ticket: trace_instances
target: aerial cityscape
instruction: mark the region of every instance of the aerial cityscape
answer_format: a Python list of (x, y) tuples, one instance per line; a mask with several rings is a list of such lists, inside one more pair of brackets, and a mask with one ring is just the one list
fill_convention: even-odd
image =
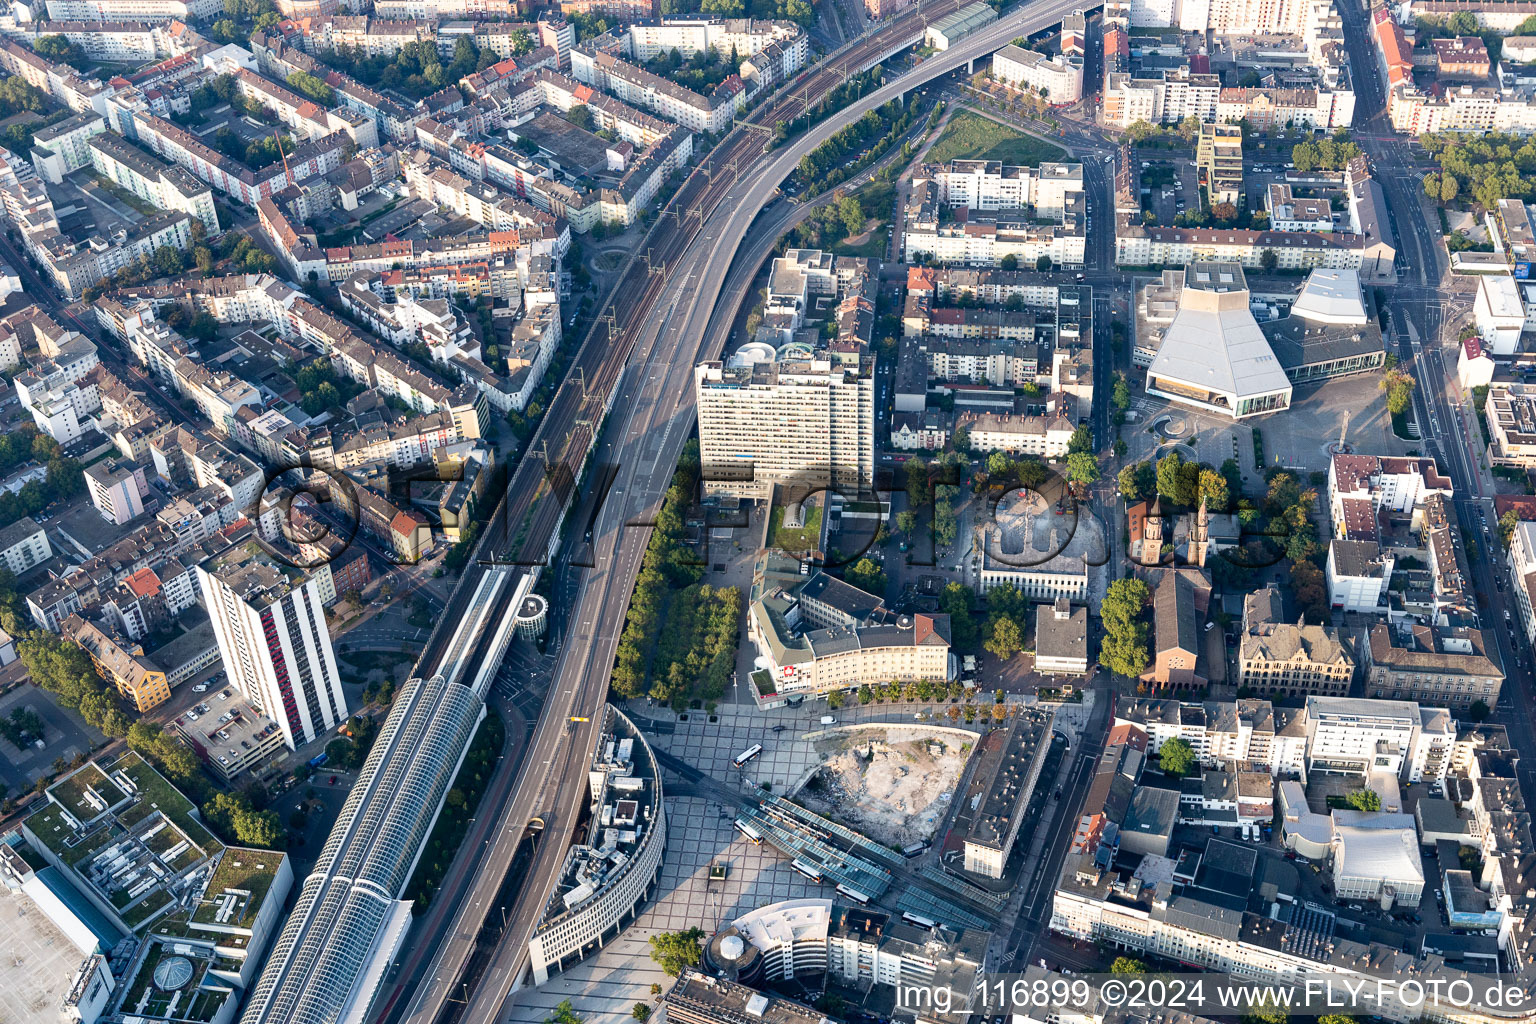
[(0, 1024), (1286, 1024), (1536, 1024), (1536, 696), (1536, 4), (1525, 0), (10, 0), (0, 23)]

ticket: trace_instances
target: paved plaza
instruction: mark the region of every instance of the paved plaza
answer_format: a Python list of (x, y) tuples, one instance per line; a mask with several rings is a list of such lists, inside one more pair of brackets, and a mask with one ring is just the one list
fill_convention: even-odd
[[(636, 1001), (652, 1003), (649, 987), (654, 983), (668, 989), (672, 982), (649, 957), (648, 937), (698, 926), (707, 934), (752, 909), (787, 899), (833, 896), (831, 886), (812, 883), (791, 869), (788, 861), (768, 846), (752, 846), (730, 825), (736, 809), (703, 798), (667, 798), (668, 842), (654, 901), (610, 945), (554, 977), (541, 988), (528, 987), (512, 995), (504, 1020), (521, 1024), (540, 1024), (561, 1001), (568, 998), (585, 1024), (625, 1024)], [(709, 880), (710, 864), (725, 864), (728, 876), (723, 880)]]

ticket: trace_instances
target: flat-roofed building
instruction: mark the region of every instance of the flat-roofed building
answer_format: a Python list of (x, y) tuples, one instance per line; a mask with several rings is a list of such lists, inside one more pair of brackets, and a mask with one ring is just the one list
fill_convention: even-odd
[(1236, 205), (1241, 202), (1243, 177), (1243, 133), (1240, 126), (1206, 121), (1201, 124), (1196, 147), (1196, 166), (1200, 184), (1206, 187), (1209, 204), (1226, 203)]
[(1490, 384), (1484, 414), (1489, 430), (1491, 442), (1488, 451), (1493, 464), (1529, 468), (1536, 465), (1536, 387), (1519, 381), (1495, 377)]
[(1147, 372), (1147, 393), (1241, 420), (1284, 410), (1290, 406), (1292, 385), (1249, 308), (1250, 295), (1242, 267), (1235, 262), (1194, 262), (1187, 267), (1177, 313), (1164, 333), (1161, 345)]
[(661, 1011), (657, 1016), (658, 1024), (738, 1024), (752, 1019), (767, 1024), (826, 1024), (827, 1019), (820, 1011), (777, 995), (761, 992), (742, 984), (711, 976), (688, 967), (661, 999)]
[(143, 500), (149, 493), (142, 466), (113, 459), (108, 459), (89, 466), (83, 473), (92, 503), (105, 519), (115, 525), (123, 525), (144, 512)]
[(989, 878), (1001, 878), (1034, 790), (1049, 744), (1054, 712), (1039, 706), (1027, 710), (1018, 708), (1007, 730), (993, 734), (984, 741), (955, 826), (964, 841), (964, 870)]
[(53, 552), (45, 531), (30, 517), (24, 517), (9, 525), (0, 529), (0, 564), (14, 574), (19, 576), (52, 556)]
[(1331, 607), (1335, 609), (1362, 614), (1372, 615), (1387, 611), (1383, 597), (1390, 583), (1396, 560), (1391, 551), (1383, 551), (1376, 539), (1335, 539), (1330, 541), (1325, 573)]
[(1456, 725), (1447, 713), (1405, 700), (1320, 697), (1306, 698), (1307, 771), (1324, 771), (1352, 775), (1389, 774), (1405, 782), (1441, 781), (1449, 768), (1456, 737)]
[(1076, 103), (1083, 97), (1083, 62), (1065, 54), (1051, 57), (1032, 50), (1025, 50), (1010, 43), (993, 54), (992, 73), (994, 78), (1018, 89), (1037, 93), (1055, 105)]
[(824, 360), (727, 366), (719, 362), (703, 362), (695, 369), (695, 382), (705, 491), (766, 498), (774, 485), (833, 486), (848, 494), (867, 493), (874, 483), (874, 383), (871, 364), (862, 359), (859, 367), (841, 367)]
[(230, 682), (256, 707), (278, 722), (286, 745), (292, 750), (339, 726), (347, 719), (347, 707), (328, 630), (318, 581), (253, 553), (251, 544), (215, 557), (197, 566), (197, 574)]
[(1516, 283), (1510, 274), (1486, 274), (1479, 276), (1476, 295), (1472, 312), (1479, 334), (1486, 346), (1494, 355), (1513, 356), (1519, 349), (1520, 337), (1525, 327), (1525, 311)]
[(1037, 605), (1035, 618), (1036, 632), (1035, 671), (1042, 674), (1058, 674), (1081, 675), (1087, 672), (1089, 664), (1088, 637), (1088, 609), (1083, 605), (1074, 610), (1067, 598), (1061, 596), (1054, 603)]

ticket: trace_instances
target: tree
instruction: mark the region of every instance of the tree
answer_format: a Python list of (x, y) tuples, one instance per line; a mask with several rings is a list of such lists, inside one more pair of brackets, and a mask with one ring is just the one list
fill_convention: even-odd
[(1164, 743), (1159, 749), (1160, 765), (1165, 774), (1182, 777), (1191, 773), (1196, 766), (1196, 756), (1190, 744), (1181, 738), (1173, 738)]
[(1491, 712), (1491, 710), (1485, 701), (1479, 699), (1472, 704), (1469, 708), (1467, 717), (1474, 722), (1481, 722), (1487, 719)]
[(1271, 998), (1265, 998), (1254, 1003), (1246, 1014), (1241, 1017), (1241, 1024), (1285, 1024), (1288, 1020), (1288, 1011)]
[(1278, 255), (1274, 249), (1266, 248), (1261, 251), (1260, 258), (1260, 264), (1261, 270), (1265, 273), (1274, 273), (1278, 267)]
[(153, 255), (153, 262), (157, 273), (161, 276), (172, 276), (181, 272), (184, 267), (183, 253), (169, 245), (162, 245), (155, 249)]
[(577, 127), (590, 131), (593, 125), (593, 118), (588, 106), (584, 104), (578, 104), (571, 107), (564, 115), (566, 120)]
[(1048, 272), (1052, 267), (1052, 258), (1048, 255), (1042, 254), (1037, 258), (1036, 265), (1037, 272)]
[(1412, 393), (1416, 383), (1413, 377), (1399, 368), (1394, 368), (1385, 372), (1379, 384), (1379, 389), (1387, 394), (1387, 410), (1393, 415), (1402, 415), (1410, 406)]
[(284, 834), (281, 822), (274, 811), (257, 811), (245, 795), (217, 792), (202, 808), (203, 817), (218, 831), (242, 845), (278, 849), (283, 846)]
[(1009, 253), (1002, 258), (1000, 265), (1001, 269), (1005, 271), (1016, 271), (1018, 264), (1018, 259), (1015, 254)]
[(1069, 454), (1078, 453), (1092, 453), (1094, 449), (1094, 439), (1092, 430), (1086, 423), (1077, 427), (1069, 440), (1067, 449)]
[(198, 759), (190, 749), (154, 722), (142, 720), (132, 723), (126, 731), (126, 740), (130, 748), (152, 762), (173, 782), (183, 784), (195, 778), (199, 769)]
[(648, 1004), (641, 1002), (636, 1002), (633, 1007), (631, 1013), (631, 1017), (642, 1024), (648, 1020), (652, 1012), (651, 1008)]
[(1330, 613), (1324, 573), (1309, 558), (1293, 562), (1291, 566), (1291, 592), (1306, 618), (1315, 623), (1325, 621)]
[(1127, 502), (1136, 502), (1148, 499), (1156, 490), (1156, 472), (1150, 462), (1142, 461), (1122, 468), (1116, 478), (1120, 493)]
[(998, 616), (993, 626), (992, 634), (985, 643), (985, 649), (1005, 662), (1023, 649), (1023, 637), (1018, 623), (1009, 616)]
[(1128, 445), (1122, 438), (1117, 438), (1112, 447), (1112, 451), (1116, 459), (1124, 459), (1128, 451)]
[(1123, 372), (1117, 372), (1112, 392), (1111, 403), (1116, 410), (1123, 413), (1128, 409), (1132, 402), (1132, 396), (1128, 382)]
[(1236, 220), (1238, 211), (1235, 205), (1229, 202), (1219, 202), (1212, 205), (1211, 214), (1216, 221), (1226, 224)]
[(1111, 671), (1127, 677), (1139, 676), (1147, 668), (1149, 632), (1142, 615), (1150, 599), (1150, 590), (1144, 581), (1137, 579), (1121, 579), (1113, 581), (1100, 605), (1100, 615), (1106, 634), (1101, 650), (1100, 662)]
[(1514, 510), (1510, 509), (1503, 513), (1498, 520), (1497, 526), (1500, 543), (1506, 550), (1510, 547), (1512, 536), (1517, 527), (1518, 517)]
[(1185, 473), (1186, 464), (1179, 452), (1173, 451), (1158, 461), (1156, 473), (1156, 492), (1177, 505), (1188, 507), (1194, 505), (1198, 499), (1199, 470), (1198, 465), (1191, 463), (1193, 474)]
[(566, 999), (559, 1003), (549, 1016), (545, 1018), (544, 1024), (584, 1024), (583, 1019), (575, 1012), (570, 1000)]
[(661, 966), (665, 973), (674, 977), (679, 976), (685, 968), (698, 966), (702, 952), (700, 943), (706, 937), (700, 928), (694, 927), (684, 931), (650, 936), (651, 958)]
[(1139, 975), (1146, 973), (1146, 966), (1144, 962), (1134, 958), (1122, 956), (1115, 958), (1110, 967), (1110, 973), (1117, 975)]
[(1084, 452), (1078, 452), (1068, 455), (1068, 477), (1071, 482), (1082, 485), (1089, 485), (1097, 481), (1101, 475), (1097, 459), (1094, 455)]
[(873, 560), (866, 557), (846, 569), (844, 575), (846, 582), (869, 593), (883, 597), (887, 583), (886, 575), (882, 567)]
[(1354, 809), (1365, 812), (1372, 812), (1379, 811), (1381, 807), (1381, 801), (1379, 795), (1372, 790), (1364, 788), (1347, 791), (1345, 798), (1346, 802)]
[(1227, 480), (1221, 473), (1207, 469), (1202, 469), (1199, 476), (1199, 496), (1206, 504), (1210, 512), (1214, 514), (1227, 512), (1230, 501), (1230, 493)]
[(917, 524), (917, 514), (909, 508), (895, 515), (897, 530), (904, 535), (910, 537), (916, 528)]
[(962, 653), (969, 653), (975, 651), (979, 638), (979, 630), (972, 614), (973, 610), (974, 594), (970, 587), (958, 582), (950, 582), (939, 595), (940, 610), (950, 615), (952, 640), (956, 649)]

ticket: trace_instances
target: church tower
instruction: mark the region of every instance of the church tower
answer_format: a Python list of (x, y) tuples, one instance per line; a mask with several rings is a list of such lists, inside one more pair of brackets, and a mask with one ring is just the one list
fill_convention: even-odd
[(1203, 496), (1195, 520), (1194, 527), (1189, 546), (1190, 561), (1201, 567), (1205, 567), (1209, 543), (1209, 531), (1210, 517), (1206, 500)]
[(1141, 551), (1141, 563), (1147, 566), (1155, 566), (1161, 564), (1164, 529), (1164, 514), (1161, 502), (1161, 496), (1157, 496), (1147, 509), (1143, 529), (1143, 541)]

